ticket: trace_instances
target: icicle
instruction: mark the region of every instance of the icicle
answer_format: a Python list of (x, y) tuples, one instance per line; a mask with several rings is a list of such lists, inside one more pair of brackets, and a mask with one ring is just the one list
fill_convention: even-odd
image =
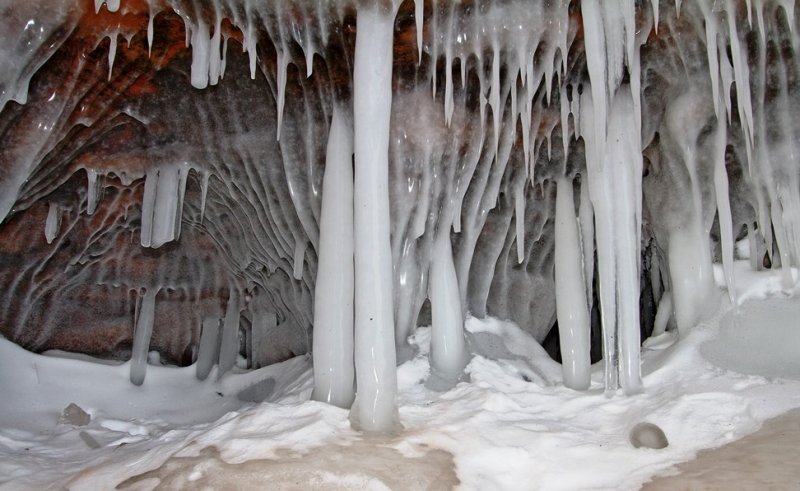
[(351, 411), (351, 422), (355, 427), (369, 431), (389, 431), (397, 426), (396, 392), (397, 388), (392, 269), (388, 177), (388, 156), (392, 93), (392, 72), (394, 11), (390, 14), (381, 12), (379, 8), (362, 5), (358, 10), (353, 85), (355, 166), (354, 171), (355, 290), (356, 294), (355, 323), (355, 359), (357, 383), (357, 395)]
[(151, 8), (148, 15), (147, 35), (148, 51), (148, 58), (150, 58), (152, 54), (152, 50), (154, 34), (154, 20), (155, 14)]
[(219, 318), (216, 316), (208, 316), (203, 318), (196, 366), (196, 378), (200, 380), (205, 380), (208, 376), (213, 366), (218, 362), (219, 354)]
[(277, 60), (277, 80), (278, 88), (277, 109), (278, 113), (277, 122), (277, 140), (280, 140), (283, 117), (283, 113), (285, 102), (285, 97), (286, 81), (289, 61), (289, 57), (285, 51), (286, 47), (278, 51)]
[(715, 192), (718, 212), (723, 269), (729, 297), (733, 306), (737, 306), (735, 289), (733, 263), (734, 259), (734, 235), (729, 196), (728, 178), (725, 163), (725, 152), (727, 144), (727, 130), (724, 120), (718, 118), (715, 132), (714, 177)]
[(257, 56), (256, 34), (252, 23), (248, 23), (245, 40), (244, 48), (248, 53), (250, 72), (250, 77), (254, 80), (256, 76)]
[(147, 172), (142, 208), (141, 242), (142, 246), (157, 248), (164, 244), (176, 239), (180, 236), (183, 201), (189, 168), (187, 164), (151, 169)]
[(58, 204), (50, 201), (45, 227), (45, 237), (48, 244), (51, 244), (54, 239), (58, 234), (60, 227), (61, 219), (60, 210)]
[(526, 179), (520, 179), (521, 184), (517, 186), (514, 194), (515, 204), (516, 243), (517, 245), (517, 258), (518, 264), (522, 264), (525, 257), (524, 241), (525, 237), (525, 189)]
[(345, 408), (350, 407), (354, 399), (353, 330), (354, 276), (353, 253), (353, 171), (352, 167), (353, 135), (350, 123), (346, 120), (342, 108), (335, 106), (333, 112), (327, 147), (325, 170), (323, 180), (322, 205), (320, 222), (319, 257), (315, 288), (313, 341), (314, 371), (314, 390), (311, 398)]
[(236, 363), (237, 356), (239, 352), (239, 322), (240, 318), (239, 303), (239, 296), (237, 291), (232, 286), (229, 292), (229, 296), (223, 324), (219, 356), (219, 375), (220, 377), (229, 371)]
[(742, 122), (742, 127), (745, 133), (745, 142), (750, 153), (753, 145), (753, 131), (754, 127), (752, 106), (750, 90), (749, 71), (746, 54), (739, 40), (735, 17), (736, 7), (732, 0), (726, 0), (726, 5), (727, 17), (730, 34), (730, 47), (736, 85), (737, 103), (739, 115)]
[(221, 60), (221, 44), (222, 40), (221, 29), (221, 18), (217, 13), (217, 19), (214, 28), (214, 33), (210, 39), (209, 48), (209, 85), (217, 85), (220, 79), (222, 71)]
[(208, 188), (210, 176), (210, 172), (206, 171), (202, 171), (201, 190), (201, 198), (200, 213), (201, 213), (200, 220), (201, 225), (204, 220), (204, 216), (206, 205)]
[(416, 32), (416, 36), (418, 52), (418, 67), (421, 63), (423, 46), (424, 8), (424, 0), (415, 0), (415, 12)]
[(432, 320), (430, 362), (433, 374), (449, 383), (456, 383), (468, 361), (463, 327), (464, 323), (457, 279), (453, 261), (450, 237), (450, 224), (445, 221), (438, 232), (431, 261), (429, 284)]
[(680, 12), (682, 0), (675, 0), (676, 15), (679, 17), (680, 16)]
[(209, 82), (210, 48), (209, 26), (201, 20), (198, 20), (191, 33), (192, 58), (191, 71), (191, 85), (196, 88), (203, 89), (207, 87)]
[(158, 292), (158, 288), (152, 288), (147, 290), (141, 300), (136, 321), (130, 365), (130, 381), (135, 385), (139, 386), (143, 383), (146, 375), (147, 361), (154, 320), (155, 306), (155, 299)]
[(294, 279), (301, 280), (303, 276), (303, 269), (304, 257), (308, 242), (302, 239), (296, 239), (295, 243), (293, 263), (293, 275)]
[(556, 303), (564, 385), (575, 390), (587, 390), (591, 381), (590, 364), (590, 325), (581, 255), (581, 244), (575, 210), (572, 181), (562, 177), (557, 182), (555, 228), (555, 285)]
[(110, 42), (108, 56), (108, 64), (109, 66), (108, 77), (109, 82), (111, 79), (114, 62), (117, 49), (117, 43), (118, 33), (115, 32), (109, 35)]
[(447, 126), (449, 127), (451, 122), (454, 109), (453, 92), (452, 67), (452, 47), (450, 42), (448, 42), (445, 49), (445, 74), (446, 78), (445, 89), (445, 99), (444, 103), (445, 107), (445, 121)]
[(87, 175), (87, 204), (86, 211), (87, 215), (93, 215), (99, 202), (102, 189), (102, 179), (99, 179), (97, 171), (90, 169), (86, 169)]
[(595, 252), (594, 237), (594, 215), (589, 192), (589, 183), (588, 176), (583, 175), (581, 179), (581, 189), (579, 214), (580, 232), (581, 232), (584, 274), (586, 294), (588, 309), (590, 313), (593, 305), (594, 259)]
[(559, 94), (560, 109), (562, 138), (564, 161), (567, 161), (568, 157), (569, 137), (569, 128), (568, 124), (569, 112), (569, 102), (567, 96), (565, 87), (561, 87)]
[(500, 92), (502, 88), (500, 84), (500, 49), (498, 43), (494, 41), (493, 46), (492, 77), (489, 98), (489, 104), (492, 110), (494, 134), (494, 153), (497, 154), (500, 136), (500, 129), (502, 121), (502, 117), (500, 103)]
[(651, 0), (651, 5), (653, 13), (654, 21), (654, 25), (655, 33), (658, 34), (659, 16), (659, 0)]
[(711, 10), (711, 6), (704, 2), (698, 2), (704, 15), (705, 25), (706, 43), (708, 66), (712, 92), (712, 96), (715, 114), (718, 119), (720, 118), (719, 107), (720, 96), (719, 93), (719, 65), (717, 41), (717, 30), (716, 17), (715, 13)]

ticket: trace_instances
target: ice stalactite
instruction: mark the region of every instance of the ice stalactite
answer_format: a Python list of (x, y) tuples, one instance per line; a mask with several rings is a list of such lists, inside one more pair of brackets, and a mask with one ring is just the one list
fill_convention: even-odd
[(355, 427), (368, 431), (390, 431), (398, 425), (396, 398), (397, 385), (390, 231), (388, 160), (392, 81), (394, 5), (391, 12), (384, 11), (379, 7), (362, 6), (358, 10), (353, 82), (354, 120), (354, 232), (355, 282), (355, 365), (357, 385), (356, 397), (351, 412), (351, 421)]
[(145, 292), (140, 301), (138, 306), (135, 327), (130, 365), (130, 381), (135, 385), (142, 385), (145, 379), (146, 373), (148, 355), (153, 328), (155, 312), (155, 300), (159, 290), (158, 288), (149, 288)]
[(590, 323), (583, 268), (582, 248), (575, 211), (572, 180), (564, 177), (559, 179), (557, 185), (555, 239), (555, 275), (557, 316), (562, 359), (562, 371), (565, 386), (578, 390), (588, 389), (591, 380), (590, 375)]
[(93, 215), (100, 199), (103, 187), (103, 177), (99, 175), (97, 171), (92, 169), (86, 169), (87, 177), (87, 200), (86, 211), (87, 215)]
[(714, 167), (714, 184), (720, 230), (720, 237), (723, 269), (729, 297), (732, 305), (736, 305), (735, 281), (734, 276), (734, 235), (729, 193), (729, 185), (727, 171), (725, 165), (725, 152), (727, 144), (727, 125), (724, 118), (718, 118), (717, 127), (714, 132), (714, 147), (713, 151)]
[(352, 404), (354, 396), (353, 323), (354, 280), (353, 247), (353, 139), (352, 127), (343, 108), (335, 106), (330, 126), (322, 193), (322, 204), (320, 221), (319, 256), (315, 288), (313, 345), (314, 387), (312, 398), (346, 408)]
[(59, 232), (61, 221), (61, 213), (58, 203), (49, 203), (48, 213), (45, 226), (45, 237), (48, 244), (51, 244)]
[(157, 248), (180, 237), (181, 220), (186, 183), (190, 167), (186, 164), (150, 169), (147, 173), (143, 198), (142, 209), (141, 242), (142, 246)]

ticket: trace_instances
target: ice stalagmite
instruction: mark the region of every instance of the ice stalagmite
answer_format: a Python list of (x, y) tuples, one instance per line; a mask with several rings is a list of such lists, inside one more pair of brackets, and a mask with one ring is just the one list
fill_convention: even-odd
[(352, 168), (353, 136), (350, 123), (345, 117), (341, 108), (337, 107), (333, 113), (328, 139), (325, 171), (323, 181), (318, 262), (315, 290), (313, 344), (314, 388), (312, 398), (346, 408), (352, 404), (354, 395), (353, 325), (354, 268), (353, 263), (353, 172)]
[(578, 390), (586, 390), (590, 384), (590, 324), (584, 277), (581, 244), (575, 212), (572, 180), (565, 178), (559, 178), (557, 185), (555, 228), (555, 270), (556, 304), (562, 360), (562, 371), (565, 386)]
[(229, 295), (228, 302), (224, 319), (220, 346), (219, 363), (219, 372), (220, 376), (224, 374), (232, 368), (236, 363), (236, 359), (239, 352), (239, 294), (235, 289), (231, 288)]
[(449, 223), (445, 222), (439, 231), (435, 241), (429, 281), (432, 320), (430, 362), (434, 374), (449, 382), (456, 382), (468, 360), (463, 328), (463, 317), (457, 278), (452, 255)]
[(142, 385), (145, 379), (147, 364), (147, 359), (153, 327), (155, 310), (155, 299), (158, 292), (158, 288), (151, 288), (146, 291), (140, 302), (137, 315), (132, 350), (132, 355), (130, 363), (130, 381), (135, 385)]
[(196, 367), (196, 377), (200, 380), (205, 380), (208, 376), (213, 366), (217, 363), (219, 354), (219, 318), (216, 316), (207, 316), (203, 318)]
[(351, 421), (355, 427), (368, 431), (390, 431), (398, 425), (396, 403), (396, 357), (394, 333), (392, 271), (388, 177), (388, 157), (392, 88), (393, 33), (395, 7), (389, 12), (375, 6), (362, 5), (357, 12), (357, 31), (355, 51), (353, 92), (354, 110), (354, 150), (355, 156), (354, 179), (355, 325), (355, 362), (357, 385), (356, 397), (351, 412)]

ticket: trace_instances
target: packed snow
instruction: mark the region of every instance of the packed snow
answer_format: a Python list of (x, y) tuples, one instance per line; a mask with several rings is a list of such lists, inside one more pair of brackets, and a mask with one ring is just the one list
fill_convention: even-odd
[[(31, 354), (5, 340), (0, 340), (0, 489), (145, 489), (228, 485), (240, 489), (258, 488), (268, 481), (272, 489), (413, 489), (459, 485), (461, 489), (633, 489), (677, 463), (692, 459), (698, 450), (726, 444), (758, 429), (764, 420), (800, 406), (800, 363), (795, 320), (800, 313), (800, 298), (784, 288), (781, 271), (752, 271), (745, 260), (735, 265), (737, 309), (733, 309), (721, 289), (725, 282), (721, 266), (714, 267), (722, 306), (703, 323), (679, 333), (671, 329), (648, 342), (642, 352), (643, 391), (637, 395), (604, 394), (602, 362), (592, 367), (590, 389), (582, 393), (563, 386), (561, 367), (518, 326), (497, 320), (467, 319), (468, 347), (472, 355), (461, 381), (443, 393), (428, 387), (430, 328), (417, 328), (411, 339), (417, 355), (398, 367), (398, 399), (401, 430), (379, 438), (352, 430), (346, 409), (310, 400), (313, 383), (310, 357), (304, 356), (249, 372), (235, 368), (221, 376), (215, 366), (206, 380), (198, 381), (195, 367), (161, 367), (152, 355), (143, 385), (131, 385), (129, 363), (115, 365), (68, 353)], [(643, 422), (661, 428), (669, 445), (664, 449), (634, 448), (630, 431)]]

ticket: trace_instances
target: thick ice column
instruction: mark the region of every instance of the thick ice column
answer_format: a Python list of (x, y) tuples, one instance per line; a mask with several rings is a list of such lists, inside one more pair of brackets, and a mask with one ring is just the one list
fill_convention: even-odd
[(575, 212), (572, 181), (562, 177), (557, 184), (555, 231), (555, 272), (556, 304), (562, 360), (562, 371), (565, 386), (578, 390), (586, 390), (590, 384), (590, 324), (584, 277), (581, 244)]
[(639, 125), (636, 120), (633, 100), (629, 92), (620, 90), (614, 98), (609, 119), (606, 162), (607, 169), (612, 175), (613, 187), (615, 275), (617, 302), (617, 321), (619, 352), (619, 379), (621, 388), (628, 394), (639, 392), (642, 387), (640, 361), (640, 318), (639, 305), (640, 287), (639, 280), (641, 215), (637, 212), (641, 205), (642, 154), (639, 138)]
[(353, 322), (354, 273), (353, 252), (353, 174), (352, 166), (353, 136), (350, 124), (343, 115), (341, 108), (335, 107), (333, 113), (327, 147), (326, 163), (323, 181), (318, 262), (315, 290), (313, 344), (314, 390), (311, 398), (345, 408), (351, 405), (354, 397)]
[(435, 243), (430, 269), (429, 283), (432, 319), (430, 361), (433, 372), (444, 380), (453, 382), (457, 381), (468, 360), (463, 329), (464, 322), (457, 278), (454, 265), (448, 223), (438, 233)]
[(390, 12), (371, 6), (361, 5), (357, 15), (358, 31), (356, 41), (354, 67), (354, 145), (355, 155), (354, 180), (355, 324), (355, 362), (357, 385), (356, 397), (351, 412), (351, 421), (355, 427), (369, 431), (388, 431), (398, 426), (396, 404), (396, 358), (394, 332), (388, 172), (388, 147), (392, 93), (392, 72), (394, 9)]
[(157, 287), (146, 291), (141, 300), (136, 321), (132, 350), (130, 370), (130, 379), (133, 384), (141, 386), (144, 381), (146, 373), (147, 361), (154, 320), (155, 300), (158, 291)]
[(603, 140), (599, 142), (595, 140), (597, 125), (605, 125), (606, 121), (597, 119), (605, 116), (595, 111), (591, 94), (585, 91), (582, 100), (581, 130), (586, 146), (589, 192), (595, 212), (600, 304), (604, 339), (603, 347), (606, 391), (611, 393), (621, 386), (627, 394), (641, 391), (639, 303), (640, 216), (637, 212), (641, 198), (642, 158), (634, 106), (629, 90), (619, 90), (614, 97), (608, 113), (607, 132), (601, 133)]

